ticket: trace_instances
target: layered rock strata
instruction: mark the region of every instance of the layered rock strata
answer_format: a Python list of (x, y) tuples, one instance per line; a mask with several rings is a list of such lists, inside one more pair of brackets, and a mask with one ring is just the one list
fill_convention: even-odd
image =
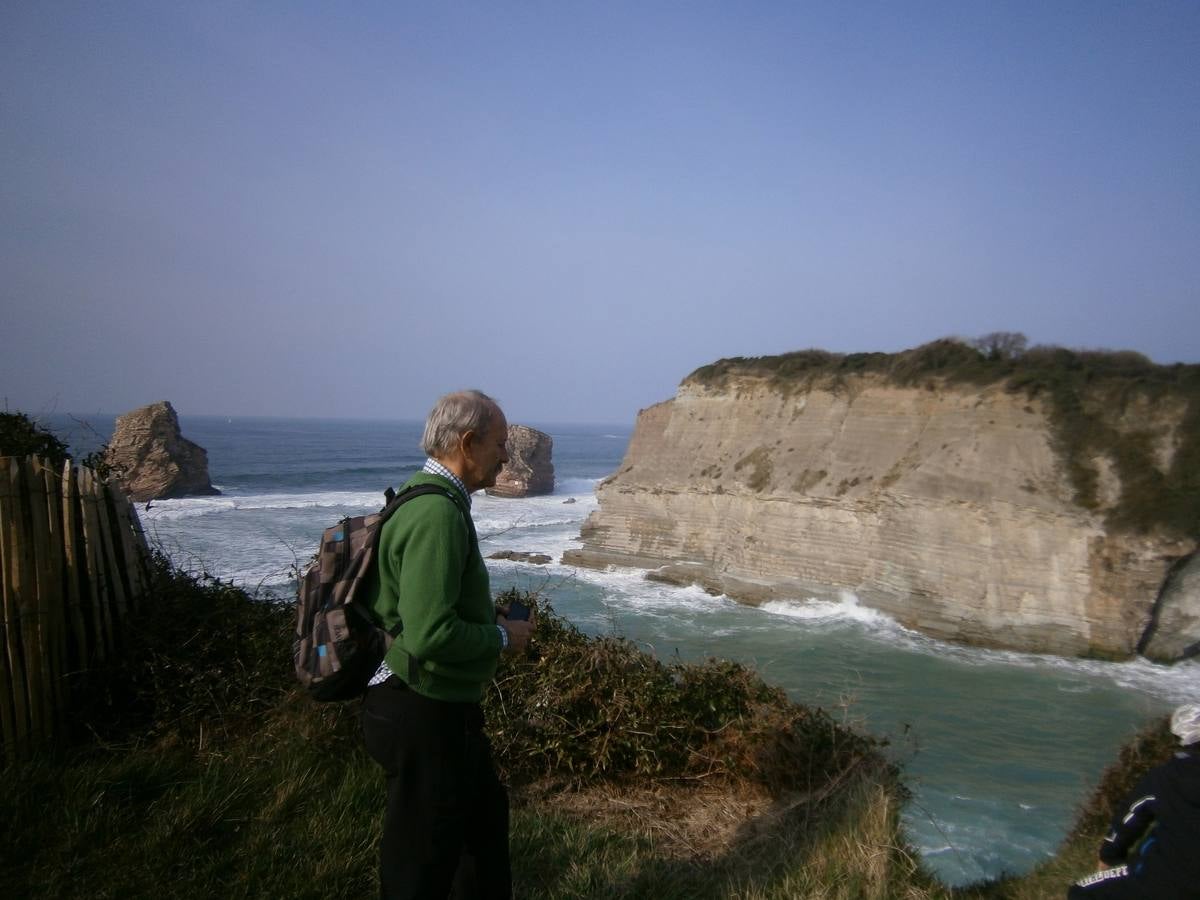
[(220, 494), (210, 482), (206, 450), (182, 436), (176, 411), (168, 401), (162, 401), (134, 410), (117, 418), (115, 433), (109, 443), (106, 459), (118, 474), (118, 480), (131, 499), (138, 502), (187, 496)]
[[(836, 385), (783, 388), (768, 378), (742, 375), (715, 385), (685, 380), (676, 397), (641, 412), (623, 464), (597, 488), (599, 507), (583, 525), (583, 548), (563, 556), (568, 565), (653, 567), (658, 578), (700, 585), (752, 603), (781, 598), (831, 597), (843, 589), (909, 627), (936, 637), (976, 644), (1058, 654), (1128, 657), (1140, 647), (1155, 658), (1172, 659), (1195, 653), (1200, 641), (1200, 563), (1181, 565), (1196, 543), (1181, 538), (1109, 530), (1105, 507), (1120, 493), (1114, 467), (1097, 458), (1101, 501), (1095, 509), (1081, 509), (1052, 440), (1047, 411), (1040, 402), (997, 386), (959, 387), (928, 381), (919, 387), (901, 387), (875, 375), (845, 376)], [(1145, 410), (1162, 418), (1156, 457), (1169, 467), (1180, 409)]]
[(553, 440), (548, 434), (524, 425), (510, 424), (508, 428), (507, 448), (509, 459), (498, 476), (495, 485), (486, 489), (489, 495), (504, 497), (522, 497), (549, 494), (554, 490), (554, 469), (552, 459)]

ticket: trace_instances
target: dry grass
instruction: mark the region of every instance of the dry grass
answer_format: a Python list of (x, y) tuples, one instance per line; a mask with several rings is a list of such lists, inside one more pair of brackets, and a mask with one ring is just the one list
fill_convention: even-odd
[[(864, 765), (853, 768), (826, 789), (775, 796), (751, 783), (696, 785), (597, 785), (568, 790), (528, 788), (521, 792), (515, 820), (520, 823), (527, 817), (559, 817), (565, 832), (575, 825), (590, 832), (621, 836), (620, 852), (611, 845), (572, 847), (558, 867), (577, 877), (538, 885), (531, 896), (742, 898), (844, 898), (848, 900), (943, 900), (951, 895), (923, 872), (913, 851), (904, 845), (898, 823), (903, 793), (886, 767)], [(592, 860), (609, 860), (586, 875), (578, 856), (587, 851)]]
[(601, 783), (581, 789), (566, 789), (546, 784), (530, 785), (513, 794), (514, 805), (520, 808), (549, 809), (622, 833), (647, 835), (664, 856), (681, 859), (712, 859), (725, 853), (745, 823), (767, 814), (774, 804), (764, 791), (748, 787), (737, 788), (727, 785), (686, 788), (651, 785)]

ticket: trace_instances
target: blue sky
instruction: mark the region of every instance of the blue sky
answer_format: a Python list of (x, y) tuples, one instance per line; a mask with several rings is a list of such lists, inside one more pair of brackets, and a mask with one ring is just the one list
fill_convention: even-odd
[(182, 413), (418, 418), (444, 390), (476, 385), (499, 397), (512, 420), (631, 422), (639, 408), (669, 397), (686, 373), (717, 358), (819, 347), (842, 352), (903, 349), (943, 336), (1021, 330), (1035, 343), (1139, 350), (1159, 362), (1200, 362), (1200, 2), (616, 3), (61, 3), (9, 0), (0, 7), (0, 395), (25, 412), (116, 412), (166, 398)]

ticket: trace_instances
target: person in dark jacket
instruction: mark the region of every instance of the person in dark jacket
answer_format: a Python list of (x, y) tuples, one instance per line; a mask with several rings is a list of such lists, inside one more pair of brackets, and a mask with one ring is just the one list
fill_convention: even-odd
[[(1180, 739), (1181, 748), (1168, 762), (1149, 771), (1136, 785), (1124, 809), (1119, 812), (1099, 849), (1100, 870), (1072, 885), (1067, 896), (1072, 900), (1200, 900), (1200, 704), (1180, 706), (1171, 717), (1171, 732)], [(1132, 859), (1128, 855), (1140, 838), (1141, 843)]]

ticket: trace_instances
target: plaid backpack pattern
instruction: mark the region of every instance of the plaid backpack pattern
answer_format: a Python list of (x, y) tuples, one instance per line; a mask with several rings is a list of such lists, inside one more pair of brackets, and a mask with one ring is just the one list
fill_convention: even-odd
[(397, 625), (391, 634), (380, 627), (362, 595), (373, 572), (381, 531), (388, 518), (404, 503), (418, 496), (437, 493), (455, 502), (448, 489), (429, 484), (413, 486), (396, 496), (389, 488), (386, 505), (379, 513), (347, 518), (324, 531), (316, 559), (299, 582), (297, 593), (297, 623), (292, 652), (296, 675), (314, 699), (322, 701), (346, 700), (362, 695), (381, 662), (389, 645), (403, 626)]

